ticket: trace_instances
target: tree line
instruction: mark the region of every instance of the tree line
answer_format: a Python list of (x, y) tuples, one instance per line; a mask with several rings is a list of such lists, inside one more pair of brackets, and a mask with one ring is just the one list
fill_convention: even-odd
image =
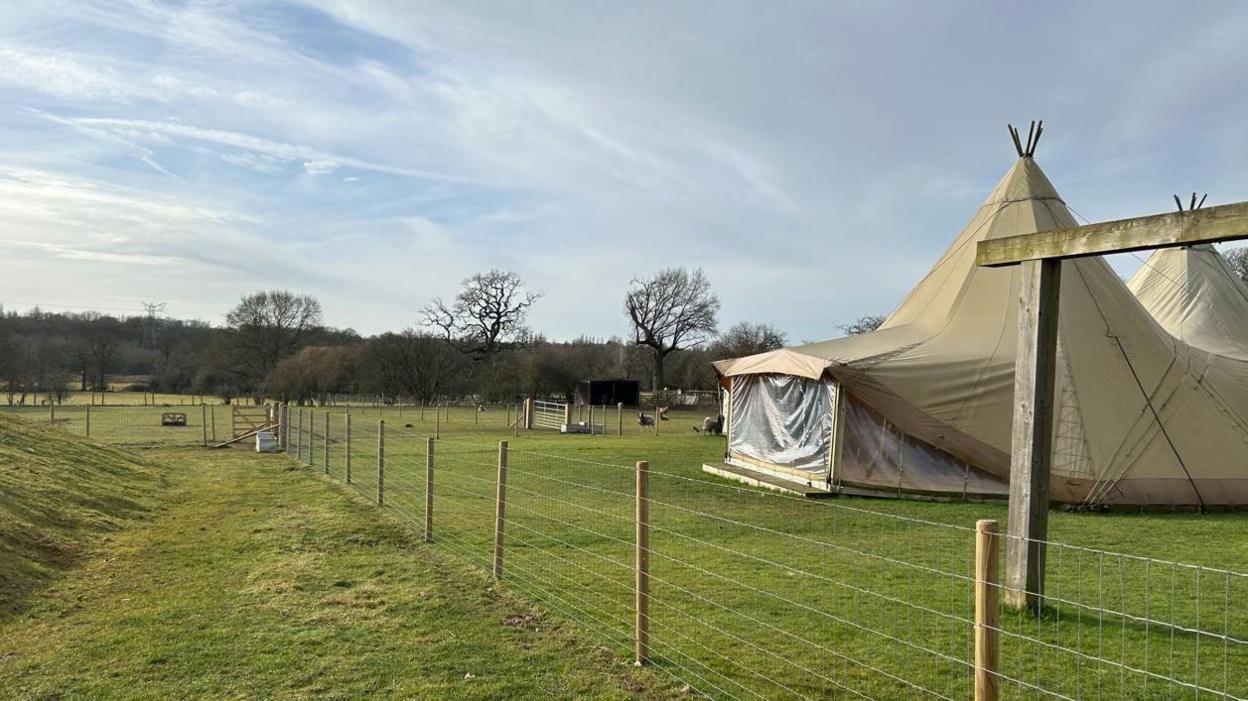
[[(514, 273), (495, 269), (465, 278), (452, 299), (432, 299), (411, 328), (364, 337), (351, 329), (330, 328), (323, 323), (321, 304), (312, 296), (281, 290), (248, 293), (225, 315), (226, 325), (149, 316), (117, 317), (96, 313), (58, 313), (35, 309), (26, 313), (0, 312), (0, 389), (10, 405), (59, 400), (70, 390), (103, 391), (122, 388), (159, 392), (216, 395), (230, 401), (273, 399), (301, 403), (323, 403), (342, 395), (367, 395), (387, 401), (436, 402), (468, 398), (481, 402), (510, 401), (522, 396), (570, 397), (579, 383), (591, 379), (635, 379), (647, 390), (715, 388), (716, 380), (710, 361), (782, 348), (787, 336), (768, 324), (739, 323), (721, 332), (718, 327), (719, 300), (703, 271), (672, 267), (632, 281), (623, 298), (623, 315), (631, 333), (626, 337), (553, 341), (528, 328), (528, 313), (543, 297)], [(879, 324), (875, 317), (863, 317), (869, 325)]]

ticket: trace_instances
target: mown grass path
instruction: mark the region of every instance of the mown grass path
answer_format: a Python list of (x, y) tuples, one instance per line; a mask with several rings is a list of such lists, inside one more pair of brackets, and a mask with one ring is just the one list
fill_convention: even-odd
[(20, 613), (0, 622), (0, 697), (26, 699), (186, 698), (275, 699), (428, 698), (432, 699), (657, 698), (675, 695), (674, 688), (570, 631), (519, 600), (496, 591), (482, 575), (416, 542), (419, 537), (356, 497), (295, 467), (286, 457), (235, 451), (166, 450), (149, 453), (169, 464), (169, 491), (153, 518), (108, 535), (82, 563), (38, 593)]

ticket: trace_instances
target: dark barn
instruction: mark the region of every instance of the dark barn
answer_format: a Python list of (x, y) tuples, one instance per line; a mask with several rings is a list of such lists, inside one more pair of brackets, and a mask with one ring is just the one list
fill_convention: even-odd
[(574, 399), (576, 405), (606, 405), (613, 406), (620, 404), (627, 406), (638, 406), (640, 402), (640, 382), (636, 380), (592, 380), (581, 383), (577, 386)]

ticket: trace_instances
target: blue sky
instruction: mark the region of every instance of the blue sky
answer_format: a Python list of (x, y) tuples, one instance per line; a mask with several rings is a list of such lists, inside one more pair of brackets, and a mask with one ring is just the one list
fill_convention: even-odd
[[(774, 323), (794, 341), (823, 339), (860, 314), (888, 312), (939, 255), (1014, 158), (1004, 124), (1043, 117), (1047, 131), (1036, 157), (1073, 209), (1092, 221), (1168, 210), (1171, 192), (1209, 191), (1209, 204), (1243, 200), (1248, 192), (1248, 41), (1248, 3), (1210, 2), (1191, 8), (1151, 3), (893, 2), (444, 2), (353, 0), (264, 3), (239, 1), (40, 0), (0, 8), (0, 300), (7, 307), (91, 308), (138, 312), (142, 301), (166, 301), (168, 314), (219, 322), (240, 293), (261, 288), (290, 288), (320, 297), (328, 323), (369, 333), (412, 325), (431, 296), (451, 296), (461, 278), (495, 266), (515, 270), (546, 296), (530, 316), (533, 327), (555, 338), (625, 334), (622, 298), (630, 278), (670, 265), (702, 266), (721, 294), (723, 326), (742, 320)], [(1128, 256), (1115, 263), (1127, 273), (1139, 262)]]

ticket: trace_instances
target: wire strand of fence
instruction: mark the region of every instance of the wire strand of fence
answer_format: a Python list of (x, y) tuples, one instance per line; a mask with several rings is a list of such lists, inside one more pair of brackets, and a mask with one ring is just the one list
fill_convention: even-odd
[[(828, 689), (862, 698), (894, 698), (901, 694), (959, 700), (971, 695), (975, 586), (985, 584), (967, 572), (973, 560), (969, 527), (850, 506), (823, 503), (652, 469), (650, 544), (643, 549), (634, 541), (630, 466), (509, 447), (506, 569), (501, 582), (620, 649), (628, 648), (633, 610), (633, 548), (650, 555), (651, 649), (655, 669), (708, 695), (729, 698), (812, 697)], [(1051, 574), (1038, 611), (1012, 610), (997, 623), (981, 627), (1001, 642), (1003, 664), (991, 673), (1005, 689), (1039, 698), (1134, 697), (1164, 691), (1169, 698), (1244, 699), (1247, 624), (1240, 606), (1246, 576), (1233, 571), (1046, 541), (1043, 550)], [(494, 549), (496, 445), (445, 437), (437, 441), (434, 543), (488, 574)], [(422, 528), (426, 507), (424, 438), (399, 431), (387, 435), (386, 511), (412, 527)], [(351, 443), (356, 475), (375, 455), (373, 435)], [(336, 445), (335, 432), (310, 428), (313, 444)], [(336, 478), (333, 452), (323, 466)], [(350, 485), (368, 498), (368, 484)]]

